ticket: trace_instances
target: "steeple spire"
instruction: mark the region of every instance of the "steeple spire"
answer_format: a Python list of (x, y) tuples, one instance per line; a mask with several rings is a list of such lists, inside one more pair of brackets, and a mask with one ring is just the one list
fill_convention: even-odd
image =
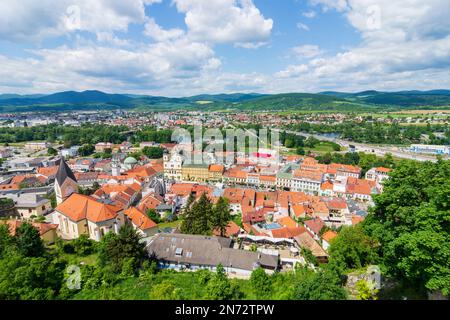
[(64, 157), (61, 157), (59, 168), (56, 174), (54, 187), (57, 201), (58, 205), (68, 198), (72, 193), (77, 192), (78, 184), (75, 175), (65, 161)]

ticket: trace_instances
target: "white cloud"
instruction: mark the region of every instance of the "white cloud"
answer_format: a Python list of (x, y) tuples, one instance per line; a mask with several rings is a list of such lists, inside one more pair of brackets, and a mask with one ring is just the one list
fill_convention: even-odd
[(312, 18), (316, 17), (316, 12), (312, 10), (309, 11), (303, 12), (302, 13), (302, 14), (304, 17), (312, 19)]
[(145, 18), (145, 5), (161, 2), (163, 0), (131, 0), (127, 1), (119, 0), (57, 0), (42, 0), (38, 1), (32, 0), (1, 0), (0, 5), (1, 18), (0, 23), (0, 39), (14, 41), (39, 41), (49, 37), (59, 36), (72, 33), (77, 30), (87, 31), (95, 33), (127, 30), (130, 23), (143, 23)]
[(165, 30), (158, 25), (153, 18), (149, 18), (145, 25), (145, 29), (144, 34), (156, 40), (157, 41), (164, 41), (176, 39), (181, 37), (185, 35), (184, 31), (182, 29), (176, 28)]
[(295, 56), (299, 58), (306, 58), (308, 59), (316, 57), (322, 54), (324, 52), (316, 45), (311, 45), (307, 44), (309, 45), (304, 45), (296, 47), (293, 48), (292, 51)]
[(310, 29), (306, 24), (299, 22), (297, 24), (297, 28), (301, 30), (309, 31)]
[[(296, 77), (305, 88), (315, 88), (319, 90), (326, 88), (354, 90), (375, 89), (389, 89), (396, 90), (408, 88), (433, 87), (445, 87), (450, 85), (450, 19), (450, 7), (446, 0), (399, 0), (395, 1), (383, 0), (311, 0), (310, 2), (317, 5), (326, 10), (336, 10), (344, 15), (350, 24), (360, 33), (363, 40), (360, 45), (346, 50), (335, 55), (317, 58), (312, 50), (310, 60), (297, 66), (291, 65), (274, 75), (279, 78)], [(277, 82), (278, 86), (290, 86), (290, 82)], [(305, 63), (308, 67), (307, 72), (303, 72)], [(310, 52), (301, 48), (300, 53)]]
[(210, 0), (206, 1), (198, 0), (172, 0), (176, 5), (178, 11), (185, 14), (185, 20), (188, 30), (188, 36), (192, 39), (199, 41), (206, 41), (212, 43), (232, 43), (235, 45), (245, 47), (253, 47), (266, 42), (270, 36), (273, 25), (273, 20), (265, 18), (251, 0)]
[(297, 77), (307, 72), (309, 68), (306, 64), (302, 64), (300, 65), (291, 65), (287, 67), (287, 69), (280, 71), (275, 74), (275, 77), (282, 78), (290, 78)]

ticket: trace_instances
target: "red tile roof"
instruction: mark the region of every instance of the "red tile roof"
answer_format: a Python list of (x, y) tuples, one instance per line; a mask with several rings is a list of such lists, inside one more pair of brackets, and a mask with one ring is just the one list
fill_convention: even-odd
[(324, 227), (324, 223), (322, 219), (318, 218), (313, 218), (315, 219), (305, 221), (304, 224), (315, 234), (319, 234), (319, 233), (322, 229)]
[[(236, 236), (240, 233), (241, 229), (235, 222), (231, 221), (230, 221), (226, 228), (225, 237), (229, 237)], [(217, 236), (220, 236), (220, 230), (217, 229), (213, 231), (213, 234)]]
[(124, 213), (133, 224), (138, 228), (143, 231), (152, 228), (156, 227), (157, 225), (154, 221), (149, 218), (148, 216), (138, 209), (134, 207), (131, 207), (125, 211), (124, 212)]
[(116, 218), (119, 211), (121, 211), (121, 208), (117, 206), (102, 203), (98, 201), (94, 198), (89, 196), (82, 195), (74, 193), (67, 199), (56, 208), (56, 210), (73, 221), (76, 222), (86, 219), (93, 222), (98, 222), (110, 220)]

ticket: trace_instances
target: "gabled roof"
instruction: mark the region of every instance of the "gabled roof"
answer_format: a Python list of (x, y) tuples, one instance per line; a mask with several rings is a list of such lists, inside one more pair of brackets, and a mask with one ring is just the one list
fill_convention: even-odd
[(316, 234), (319, 234), (324, 225), (324, 223), (322, 219), (318, 218), (313, 218), (315, 219), (305, 221), (304, 223), (305, 225), (306, 226)]
[[(40, 223), (34, 222), (30, 224), (36, 228), (39, 232), (41, 236), (48, 232), (49, 231), (57, 228), (59, 226), (56, 224)], [(9, 220), (5, 223), (8, 225), (10, 234), (13, 236), (16, 234), (16, 230), (21, 226), (23, 222), (18, 220)]]
[(76, 178), (74, 174), (65, 161), (64, 158), (61, 158), (59, 167), (55, 177), (57, 182), (61, 186), (67, 178), (69, 178), (76, 182), (77, 182)]
[(141, 211), (134, 207), (131, 207), (125, 211), (124, 212), (124, 213), (135, 226), (141, 230), (146, 230), (157, 226), (158, 225)]
[(117, 213), (122, 209), (120, 207), (108, 204), (103, 203), (99, 201), (92, 197), (78, 194), (74, 193), (67, 199), (56, 208), (56, 212), (57, 211), (67, 217), (72, 221), (77, 222), (86, 219), (92, 222), (99, 222), (114, 219), (117, 217)]
[[(235, 222), (231, 221), (230, 221), (226, 228), (225, 237), (230, 238), (230, 237), (238, 235), (240, 233), (241, 229)], [(220, 236), (220, 231), (219, 229), (215, 229), (214, 231), (213, 229), (213, 234), (217, 236)]]
[(328, 242), (329, 242), (333, 239), (337, 237), (337, 233), (333, 231), (330, 230), (326, 232), (322, 235), (322, 239)]

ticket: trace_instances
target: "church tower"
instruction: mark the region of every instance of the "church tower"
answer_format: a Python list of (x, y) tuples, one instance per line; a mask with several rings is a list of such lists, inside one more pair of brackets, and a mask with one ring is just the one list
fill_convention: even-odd
[(120, 161), (117, 155), (113, 155), (111, 165), (111, 171), (112, 176), (120, 176), (121, 174), (121, 170)]
[(54, 187), (56, 196), (57, 204), (58, 205), (64, 201), (72, 194), (77, 192), (78, 186), (77, 181), (72, 171), (67, 164), (64, 159), (64, 157), (61, 157), (59, 168), (56, 175)]

